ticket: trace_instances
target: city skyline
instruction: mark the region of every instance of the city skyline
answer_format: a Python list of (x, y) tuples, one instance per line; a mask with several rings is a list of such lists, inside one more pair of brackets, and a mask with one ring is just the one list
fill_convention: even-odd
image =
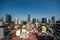
[(29, 13), (31, 16), (31, 18), (36, 18), (49, 17), (49, 18), (53, 16), (55, 16), (58, 20), (60, 16), (60, 0), (0, 0), (0, 18), (1, 16), (5, 17), (6, 13), (10, 14), (14, 17), (12, 18), (18, 17), (24, 19), (26, 19), (28, 16)]

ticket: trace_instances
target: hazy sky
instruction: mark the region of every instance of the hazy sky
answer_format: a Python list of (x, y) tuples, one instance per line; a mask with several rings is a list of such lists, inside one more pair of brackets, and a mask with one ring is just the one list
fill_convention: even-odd
[(25, 19), (23, 18), (27, 18), (28, 14), (30, 14), (32, 19), (34, 17), (40, 18), (43, 17), (49, 17), (54, 16), (59, 18), (60, 16), (60, 0), (0, 0), (0, 17), (3, 16), (5, 17), (5, 14), (8, 13), (12, 15), (14, 17), (19, 17)]

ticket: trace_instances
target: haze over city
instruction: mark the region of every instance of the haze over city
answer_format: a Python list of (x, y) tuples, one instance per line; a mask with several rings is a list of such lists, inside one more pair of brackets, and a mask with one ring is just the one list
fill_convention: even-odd
[(0, 0), (0, 40), (60, 40), (60, 0)]

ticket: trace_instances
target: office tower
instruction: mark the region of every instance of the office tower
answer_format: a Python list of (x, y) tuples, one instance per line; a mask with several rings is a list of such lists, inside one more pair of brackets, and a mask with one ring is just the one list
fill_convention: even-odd
[(36, 18), (33, 18), (32, 21), (33, 24), (35, 24), (36, 20)]
[(38, 18), (37, 17), (37, 22), (40, 22)]
[(29, 14), (27, 19), (28, 21), (29, 23), (30, 21), (30, 14)]
[(15, 24), (21, 24), (21, 21), (17, 16), (14, 20)]
[(3, 17), (1, 17), (0, 22), (0, 26), (4, 25), (3, 24)]
[(0, 22), (0, 26), (4, 25), (3, 24), (1, 20)]
[(42, 23), (47, 23), (47, 18), (42, 18)]
[(15, 24), (18, 24), (19, 19), (17, 18), (15, 18)]
[(47, 19), (47, 23), (49, 23), (48, 17)]
[(3, 21), (3, 17), (2, 18), (1, 16), (0, 21)]
[(12, 16), (10, 14), (6, 14), (6, 23), (11, 23), (12, 21)]
[(55, 18), (54, 15), (51, 19), (53, 24), (55, 23)]
[(48, 24), (50, 24), (51, 20), (49, 18), (48, 20)]
[(51, 19), (47, 18), (47, 23), (50, 24), (50, 20)]

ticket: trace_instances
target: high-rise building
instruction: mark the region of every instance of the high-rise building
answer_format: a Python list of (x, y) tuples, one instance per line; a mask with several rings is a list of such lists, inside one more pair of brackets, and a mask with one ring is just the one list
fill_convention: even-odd
[(37, 22), (40, 22), (39, 18), (37, 18)]
[(55, 18), (54, 15), (51, 19), (53, 24), (55, 23)]
[(36, 18), (33, 18), (32, 21), (33, 24), (35, 24), (36, 20)]
[(0, 26), (4, 25), (3, 24), (1, 20), (0, 22)]
[(42, 23), (47, 23), (47, 18), (42, 18)]
[(6, 14), (6, 23), (11, 23), (12, 21), (12, 16), (10, 14)]
[(3, 24), (3, 17), (1, 17), (0, 22), (0, 26), (4, 25)]
[(28, 21), (29, 23), (30, 21), (30, 14), (29, 14), (27, 19)]
[(21, 24), (21, 21), (17, 16), (14, 20), (15, 24)]
[(15, 18), (15, 24), (18, 24), (19, 19), (17, 18)]
[(48, 21), (49, 25), (51, 21), (49, 18)]
[(3, 21), (3, 17), (2, 18), (1, 16), (0, 21)]
[(47, 23), (50, 24), (50, 20), (51, 19), (47, 18)]
[(57, 21), (56, 22), (56, 23), (54, 27), (54, 40), (60, 40), (60, 20), (59, 20)]

